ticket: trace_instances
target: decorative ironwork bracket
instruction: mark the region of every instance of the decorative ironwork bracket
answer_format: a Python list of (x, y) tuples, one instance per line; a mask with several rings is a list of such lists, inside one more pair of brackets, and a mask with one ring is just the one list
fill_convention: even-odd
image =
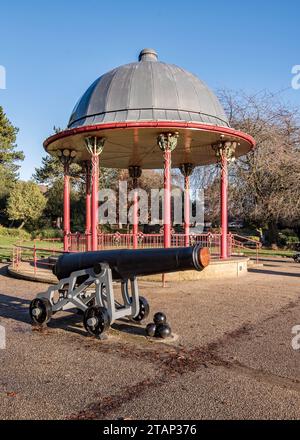
[(172, 151), (176, 148), (179, 135), (178, 131), (174, 133), (162, 133), (158, 136), (157, 141), (159, 148), (163, 151)]
[(56, 155), (59, 159), (62, 164), (63, 164), (65, 168), (69, 166), (75, 159), (77, 155), (77, 151), (75, 150), (66, 149), (62, 150), (57, 150)]
[(142, 173), (142, 169), (140, 166), (136, 165), (133, 165), (128, 167), (129, 176), (132, 178), (133, 182), (133, 187), (136, 188), (137, 186), (138, 177), (139, 178), (140, 178)]
[(194, 165), (191, 163), (182, 163), (184, 164), (180, 164), (179, 168), (181, 172), (184, 177), (190, 177), (194, 169)]
[(234, 161), (235, 159), (235, 154), (236, 148), (238, 144), (236, 141), (219, 141), (221, 142), (212, 145), (212, 149), (214, 150), (218, 163), (220, 163), (225, 159), (229, 163)]
[(89, 153), (94, 156), (98, 156), (102, 153), (106, 139), (107, 138), (94, 136), (88, 136), (90, 137), (86, 137), (85, 140), (86, 147)]
[(129, 176), (134, 179), (140, 178), (142, 173), (142, 170), (140, 166), (134, 165), (132, 165), (128, 167)]

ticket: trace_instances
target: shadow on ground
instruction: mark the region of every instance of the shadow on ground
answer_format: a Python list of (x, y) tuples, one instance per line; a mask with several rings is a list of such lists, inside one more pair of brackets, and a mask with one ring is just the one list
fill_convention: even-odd
[(275, 271), (271, 270), (256, 269), (252, 268), (248, 268), (248, 272), (253, 273), (263, 274), (274, 275), (284, 276), (293, 277), (300, 277), (300, 273), (288, 272)]
[[(14, 296), (3, 293), (0, 293), (0, 317), (30, 324), (31, 320), (29, 314), (29, 307), (31, 300)], [(76, 308), (71, 312), (59, 312), (53, 315), (51, 321), (46, 325), (50, 328), (57, 329), (63, 329), (63, 330), (81, 335), (86, 335), (87, 333), (83, 325), (83, 314), (79, 312), (76, 313)], [(141, 336), (145, 336), (145, 330), (143, 326), (125, 319), (122, 319), (112, 325), (112, 329), (128, 334)], [(6, 272), (6, 268), (0, 268), (0, 275), (9, 277)]]
[(0, 317), (2, 317), (24, 322), (29, 323), (30, 319), (28, 311), (28, 306), (29, 308), (30, 301), (22, 298), (4, 294), (0, 294)]
[[(293, 261), (292, 257), (282, 258), (276, 258), (268, 257), (270, 258), (264, 257), (266, 258), (260, 257), (259, 258), (259, 262), (271, 262), (279, 264), (277, 263), (283, 264), (281, 263), (288, 264), (294, 263), (294, 259)], [(251, 260), (256, 260), (253, 258), (251, 258)]]

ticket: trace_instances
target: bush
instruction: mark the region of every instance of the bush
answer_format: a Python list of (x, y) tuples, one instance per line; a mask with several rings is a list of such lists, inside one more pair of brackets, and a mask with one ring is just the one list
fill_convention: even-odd
[(287, 237), (287, 244), (291, 244), (300, 242), (299, 241), (299, 238), (296, 236), (289, 236), (291, 237)]
[(22, 239), (29, 240), (31, 239), (31, 235), (26, 230), (14, 228), (10, 228), (4, 227), (0, 225), (0, 236), (13, 237), (17, 239)]
[(46, 228), (42, 229), (36, 230), (32, 232), (32, 238), (37, 239), (44, 239), (61, 238), (63, 237), (63, 233), (61, 230), (53, 228)]
[(295, 244), (299, 242), (299, 238), (295, 232), (291, 229), (284, 229), (279, 232), (279, 242), (280, 246), (292, 247), (290, 246)]
[(255, 235), (256, 236), (251, 235), (247, 237), (251, 240), (253, 240), (259, 242), (260, 242), (260, 237)]

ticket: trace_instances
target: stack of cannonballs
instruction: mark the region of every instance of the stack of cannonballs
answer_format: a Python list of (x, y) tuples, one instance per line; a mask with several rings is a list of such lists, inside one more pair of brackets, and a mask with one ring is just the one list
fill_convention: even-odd
[(171, 336), (171, 328), (167, 322), (167, 319), (165, 314), (161, 312), (158, 312), (154, 314), (153, 320), (154, 321), (146, 325), (146, 332), (148, 336), (153, 337), (159, 337), (164, 339)]

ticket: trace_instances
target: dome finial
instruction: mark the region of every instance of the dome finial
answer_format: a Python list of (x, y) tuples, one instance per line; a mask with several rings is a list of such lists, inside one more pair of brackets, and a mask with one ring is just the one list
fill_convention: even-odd
[(157, 52), (153, 49), (149, 48), (146, 48), (142, 50), (139, 55), (139, 61), (156, 61), (158, 60), (158, 56)]

